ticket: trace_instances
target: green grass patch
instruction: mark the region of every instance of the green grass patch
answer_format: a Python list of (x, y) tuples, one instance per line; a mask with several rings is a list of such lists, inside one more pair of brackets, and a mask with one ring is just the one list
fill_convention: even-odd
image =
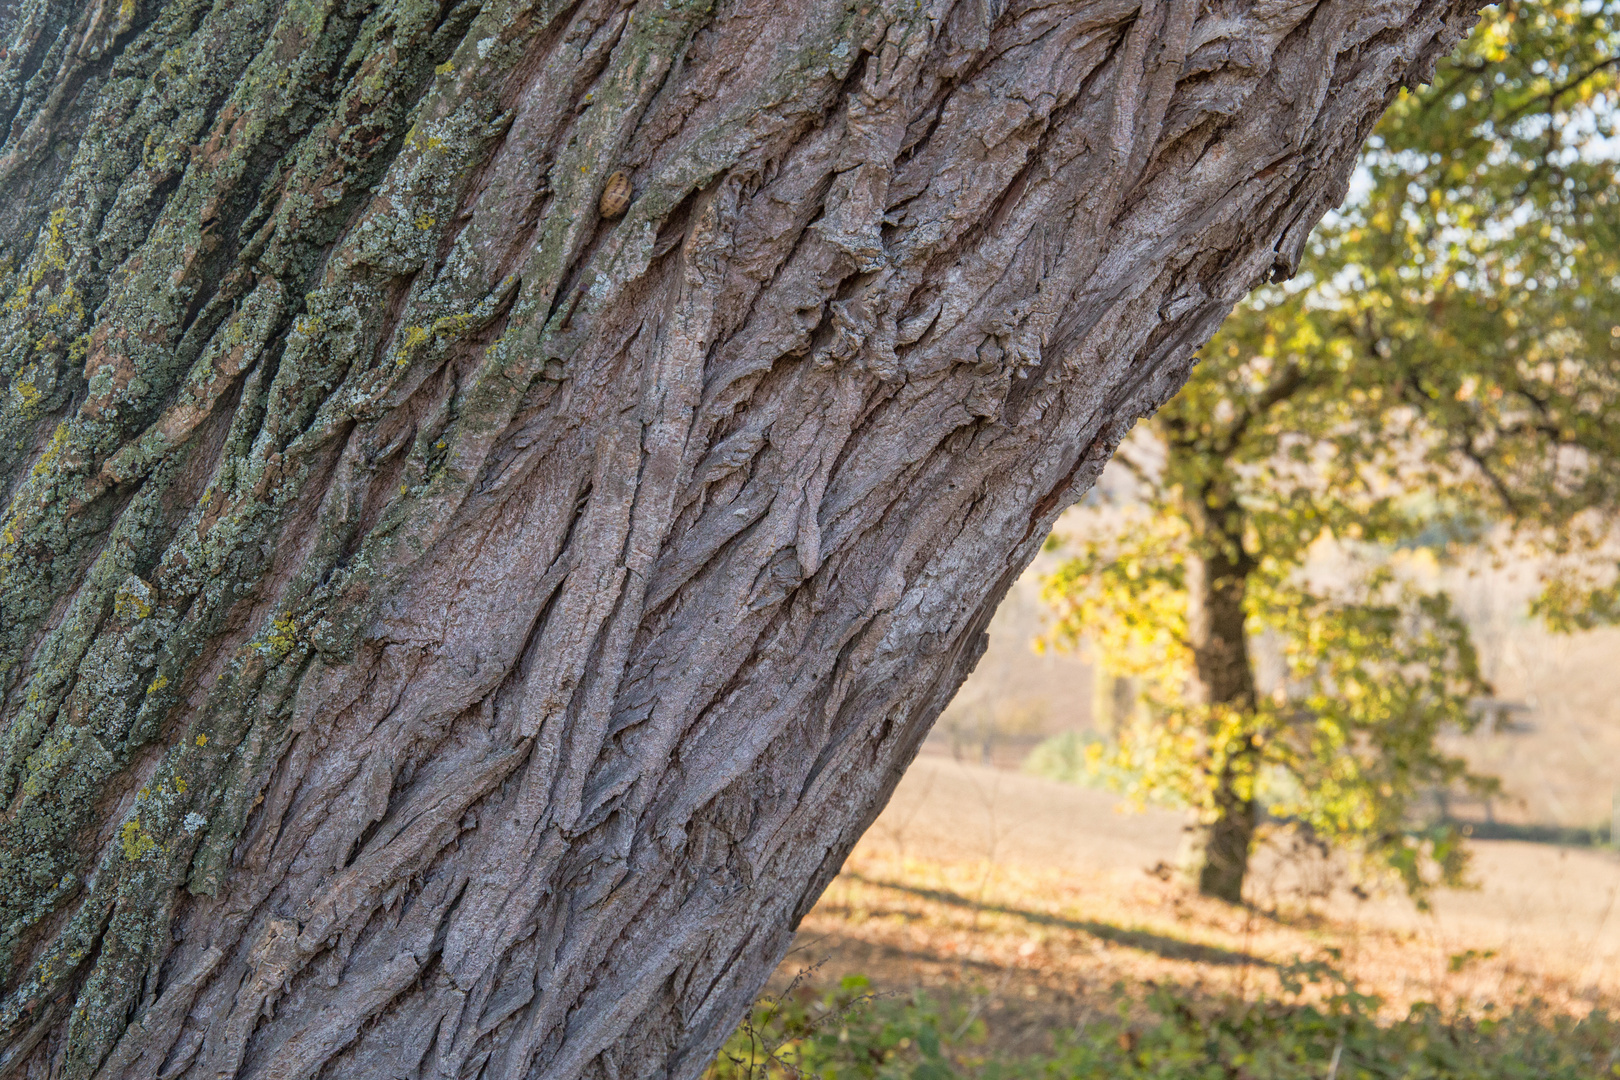
[(796, 985), (780, 996), (763, 998), (705, 1074), (705, 1080), (1111, 1080), (1597, 1080), (1620, 1077), (1620, 1022), (1599, 1010), (1580, 1020), (1532, 1002), (1507, 1010), (1449, 1013), (1422, 1003), (1397, 1020), (1381, 1017), (1381, 1000), (1358, 992), (1327, 964), (1307, 963), (1285, 969), (1284, 992), (1275, 999), (1214, 998), (1160, 985), (1134, 997), (1118, 988), (1108, 1011), (1073, 1030), (1054, 1033), (1048, 1050), (1017, 1057), (990, 1052), (979, 1003), (946, 1008), (922, 994), (880, 996), (858, 975), (821, 994)]

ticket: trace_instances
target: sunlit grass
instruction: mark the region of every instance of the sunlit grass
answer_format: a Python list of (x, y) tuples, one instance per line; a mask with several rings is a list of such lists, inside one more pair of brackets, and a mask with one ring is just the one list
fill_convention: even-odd
[(1554, 971), (1531, 969), (1488, 948), (1459, 948), (1456, 936), (1370, 927), (1327, 905), (1275, 887), (1264, 904), (1239, 908), (1190, 896), (1180, 885), (1149, 873), (1082, 875), (974, 860), (942, 861), (886, 855), (860, 849), (800, 927), (799, 944), (765, 998), (711, 1071), (711, 1080), (819, 1075), (825, 1078), (1158, 1077), (1324, 1078), (1338, 1052), (1335, 1077), (1575, 1078), (1620, 1076), (1620, 1031), (1595, 992)]

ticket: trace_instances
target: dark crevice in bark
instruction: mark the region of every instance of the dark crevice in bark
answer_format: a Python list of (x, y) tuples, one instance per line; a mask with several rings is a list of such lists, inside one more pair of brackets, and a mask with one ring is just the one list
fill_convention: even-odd
[[(42, 55), (30, 49), (31, 56), (23, 61), (37, 57), (26, 78), (16, 81), (26, 88), (5, 125), (12, 132), (6, 143), (13, 144), (35, 128), (61, 126), (60, 117), (79, 101), (80, 96), (88, 88), (101, 83), (135, 33), (127, 32), (89, 62), (80, 61), (77, 55), (60, 57), (60, 69), (54, 79), (43, 68), (53, 48), (70, 41), (82, 43), (92, 18), (93, 9), (84, 12), (78, 24), (70, 30), (67, 20), (60, 24), (55, 35), (40, 35), (39, 43), (51, 42)], [(31, 146), (15, 147), (0, 158), (0, 187), (15, 183), (21, 170), (37, 165), (39, 158), (55, 149), (48, 138), (34, 139)], [(45, 91), (48, 84), (49, 89), (41, 95), (39, 111), (32, 116), (23, 131), (17, 131), (20, 109), (27, 105), (28, 89), (39, 88), (36, 92)], [(29, 151), (19, 156), (18, 149)]]
[[(6, 57), (10, 99), (0, 111), (0, 131), (6, 131), (12, 139), (21, 133), (14, 130), (29, 88), (42, 73), (46, 57), (60, 35), (65, 32), (72, 7), (71, 3), (57, 0), (50, 5), (50, 14), (41, 19), (42, 24), (34, 32), (25, 52), (18, 58)], [(21, 30), (19, 14), (27, 7), (28, 0), (7, 0), (0, 8), (0, 26), (12, 30)], [(14, 41), (8, 44), (7, 53), (17, 45)]]

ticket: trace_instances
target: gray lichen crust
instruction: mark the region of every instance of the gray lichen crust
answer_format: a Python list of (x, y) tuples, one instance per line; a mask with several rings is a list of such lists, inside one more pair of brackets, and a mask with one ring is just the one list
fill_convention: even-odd
[[(1310, 227), (1342, 194), (1357, 147), (1398, 86), (1420, 80), (1472, 22), (1473, 0), (573, 0), (0, 0), (0, 1019), (0, 1077), (678, 1077), (695, 1075), (745, 1005), (973, 662), (993, 605), (1131, 424), (1179, 387), (1196, 348), (1254, 282), (1293, 269)], [(635, 188), (620, 218), (603, 188), (622, 169)]]

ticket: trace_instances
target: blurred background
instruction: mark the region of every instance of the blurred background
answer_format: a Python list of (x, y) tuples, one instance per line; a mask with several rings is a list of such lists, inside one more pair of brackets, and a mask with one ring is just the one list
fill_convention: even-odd
[[(1495, 693), (1477, 703), (1483, 722), (1474, 732), (1448, 731), (1442, 744), (1477, 770), (1501, 778), (1504, 792), (1492, 799), (1453, 797), (1448, 810), (1462, 822), (1503, 826), (1492, 835), (1526, 834), (1606, 841), (1620, 797), (1620, 629), (1608, 626), (1557, 634), (1529, 610), (1543, 586), (1544, 569), (1534, 557), (1502, 562), (1481, 551), (1452, 565), (1423, 568), (1452, 597), (1473, 638), (1482, 672)], [(990, 625), (988, 651), (924, 743), (923, 755), (1066, 779), (1088, 780), (1063, 771), (1069, 745), (1108, 738), (1122, 713), (1132, 706), (1129, 686), (1099, 670), (1085, 650), (1038, 649), (1051, 630), (1054, 616), (1041, 595), (1042, 583), (1062, 561), (1061, 547), (1043, 552), (1010, 591)], [(1055, 530), (1059, 538), (1077, 527), (1093, 509), (1085, 505), (1072, 509)], [(1102, 483), (1117, 499), (1130, 485), (1112, 472)]]

